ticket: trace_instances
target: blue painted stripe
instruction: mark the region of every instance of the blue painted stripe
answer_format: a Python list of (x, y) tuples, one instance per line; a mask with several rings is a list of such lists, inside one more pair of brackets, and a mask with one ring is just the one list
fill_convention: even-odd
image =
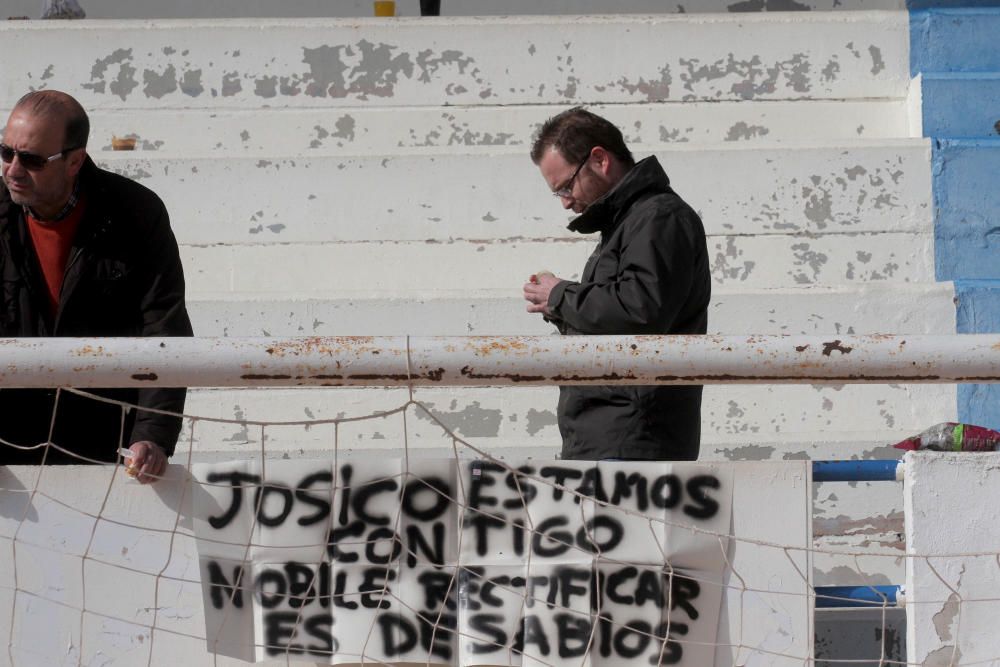
[(1000, 72), (1000, 50), (997, 46), (1000, 29), (1000, 5), (994, 4), (980, 8), (968, 8), (971, 3), (963, 2), (964, 8), (941, 8), (939, 3), (934, 8), (911, 11), (910, 19), (911, 76), (921, 72)]
[(922, 113), (924, 134), (931, 137), (942, 138), (1000, 138), (1000, 73), (972, 73), (968, 72), (944, 73), (923, 73), (922, 82)]
[(955, 282), (955, 287), (957, 310), (957, 333), (1000, 332), (1000, 281), (988, 280), (964, 280)]
[(855, 607), (880, 607), (884, 606), (893, 607), (897, 606), (902, 588), (897, 585), (882, 585), (878, 586), (837, 586), (815, 587), (816, 597), (816, 608)]
[[(968, 333), (1000, 332), (1000, 280), (988, 281), (956, 281), (955, 286), (957, 309), (957, 332)], [(1000, 430), (1000, 385), (967, 385), (958, 385), (958, 417), (960, 421)], [(1000, 256), (995, 260), (1000, 262)]]
[(1000, 279), (1000, 189), (997, 185), (1000, 174), (1000, 140), (936, 140), (932, 147), (933, 195), (935, 210), (935, 258), (937, 280), (942, 281), (969, 279)]
[(974, 384), (964, 384), (957, 387), (958, 412), (958, 420), (964, 423), (973, 424), (1000, 431), (1000, 388), (996, 385)]
[(816, 461), (812, 462), (813, 482), (843, 482), (866, 481), (897, 481), (897, 469), (900, 463), (896, 460), (847, 460), (843, 461)]
[[(910, 0), (911, 74), (922, 74), (922, 115), (925, 136), (934, 138), (932, 153), (936, 277), (940, 281), (955, 281), (957, 309), (956, 330), (960, 333), (1000, 333), (1000, 189), (997, 185), (1000, 168), (1000, 83), (1000, 0)], [(1000, 385), (958, 385), (958, 421), (1000, 429)]]
[(915, 10), (935, 8), (971, 8), (994, 7), (1000, 7), (1000, 0), (907, 0), (906, 7), (911, 10)]

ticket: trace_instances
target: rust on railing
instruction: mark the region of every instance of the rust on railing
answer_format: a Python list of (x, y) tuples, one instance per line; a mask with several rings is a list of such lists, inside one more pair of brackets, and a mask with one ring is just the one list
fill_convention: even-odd
[(62, 338), (0, 339), (0, 387), (251, 386), (505, 386), (572, 384), (868, 383), (919, 382), (923, 383), (1000, 382), (1000, 335), (902, 336), (691, 336), (321, 337), (299, 338)]

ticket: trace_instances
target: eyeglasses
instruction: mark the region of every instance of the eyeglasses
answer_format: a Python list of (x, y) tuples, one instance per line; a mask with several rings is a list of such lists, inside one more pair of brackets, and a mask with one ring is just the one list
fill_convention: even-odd
[(573, 197), (572, 193), (575, 180), (585, 164), (590, 160), (590, 153), (587, 157), (582, 161), (576, 169), (570, 179), (560, 188), (552, 192), (553, 196), (561, 198), (571, 198)]
[(49, 157), (45, 157), (29, 152), (16, 150), (5, 144), (0, 143), (0, 160), (8, 164), (13, 162), (15, 156), (19, 159), (21, 166), (30, 171), (38, 171), (42, 169), (49, 163), (64, 156), (68, 153), (82, 147), (76, 146), (67, 148)]

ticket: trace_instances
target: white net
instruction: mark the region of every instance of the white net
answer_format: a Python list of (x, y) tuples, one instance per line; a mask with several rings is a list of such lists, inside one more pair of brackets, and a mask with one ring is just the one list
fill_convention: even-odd
[[(877, 638), (848, 657), (836, 658), (837, 631), (825, 638), (817, 631), (811, 570), (815, 556), (835, 557), (864, 582), (862, 559), (900, 558), (897, 551), (824, 552), (813, 547), (808, 461), (738, 463), (580, 462), (492, 456), (458, 435), (412, 394), (399, 405), (370, 414), (275, 423), (187, 415), (173, 464), (160, 481), (145, 487), (126, 477), (122, 465), (11, 468), (0, 474), (0, 536), (7, 566), (0, 575), (0, 622), (9, 643), (0, 660), (15, 664), (229, 664), (303, 661), (324, 664), (514, 665), (716, 665), (899, 664), (897, 629), (885, 604), (864, 622)], [(200, 431), (236, 428), (257, 447), (254, 457), (215, 461), (195, 450)], [(344, 431), (360, 426), (383, 429), (393, 423), (402, 440), (377, 454), (344, 446)], [(329, 443), (326, 451), (300, 456), (268, 451), (273, 433), (306, 430)], [(425, 456), (409, 444), (417, 416), (450, 443), (450, 456)], [(965, 601), (955, 589), (948, 597), (960, 616)]]

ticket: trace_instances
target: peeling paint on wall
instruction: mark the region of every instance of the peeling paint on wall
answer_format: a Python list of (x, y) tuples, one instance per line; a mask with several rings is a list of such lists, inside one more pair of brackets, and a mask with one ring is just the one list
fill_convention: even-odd
[(949, 641), (953, 639), (952, 627), (954, 626), (960, 613), (961, 605), (961, 600), (957, 594), (951, 593), (939, 612), (937, 612), (932, 618), (936, 633), (941, 641)]
[(757, 137), (765, 136), (771, 132), (768, 128), (760, 125), (750, 125), (743, 121), (739, 121), (730, 127), (724, 140), (729, 141), (748, 140)]
[(557, 425), (557, 417), (553, 411), (549, 410), (537, 410), (531, 407), (526, 414), (527, 422), (526, 429), (527, 433), (532, 436), (549, 427)]
[(825, 570), (817, 568), (813, 576), (821, 578), (825, 581), (838, 582), (841, 585), (868, 585), (872, 586), (889, 585), (894, 584), (884, 574), (878, 573), (859, 572), (856, 566), (850, 567), (841, 565)]
[(732, 447), (725, 449), (715, 449), (713, 453), (722, 455), (726, 460), (733, 461), (759, 461), (770, 460), (777, 448), (771, 446), (751, 445)]
[[(252, 442), (247, 424), (243, 424), (235, 431), (231, 435), (224, 440), (227, 442), (242, 445), (249, 444)], [(239, 420), (245, 420), (246, 416), (240, 405), (235, 405), (233, 409), (234, 413), (234, 419)]]
[(658, 70), (660, 75), (659, 79), (647, 80), (640, 77), (635, 83), (623, 76), (613, 84), (632, 95), (639, 93), (644, 96), (645, 101), (650, 102), (664, 101), (670, 98), (670, 86), (672, 82), (670, 67), (666, 64)]
[(796, 284), (812, 284), (818, 281), (819, 274), (822, 268), (828, 261), (828, 256), (824, 253), (812, 250), (810, 243), (803, 242), (792, 245), (794, 257), (793, 266), (800, 267), (808, 267), (812, 274), (807, 276), (807, 272), (800, 269), (786, 272), (793, 280)]
[(724, 60), (718, 60), (706, 65), (695, 59), (680, 59), (680, 64), (686, 70), (680, 74), (684, 89), (693, 92), (695, 84), (729, 78), (735, 79), (728, 90), (742, 100), (751, 100), (763, 95), (775, 93), (781, 81), (793, 91), (799, 93), (808, 93), (811, 89), (809, 74), (812, 67), (806, 54), (798, 53), (785, 60), (766, 65), (756, 56), (748, 60), (738, 60), (731, 54)]
[(180, 83), (180, 88), (183, 93), (191, 97), (197, 97), (201, 95), (205, 89), (202, 83), (202, 69), (189, 70), (185, 71)]
[(236, 95), (242, 91), (242, 83), (238, 72), (227, 72), (222, 79), (221, 93), (223, 97), (230, 97)]
[(178, 85), (176, 71), (172, 64), (166, 68), (162, 74), (149, 69), (144, 70), (143, 76), (144, 84), (143, 92), (148, 97), (159, 99), (178, 90)]
[(715, 243), (714, 248), (716, 252), (711, 271), (715, 281), (720, 283), (729, 280), (746, 281), (755, 267), (755, 262), (747, 260), (740, 263), (739, 258), (743, 255), (743, 251), (737, 248), (734, 237), (730, 236), (725, 238), (725, 247), (720, 243)]
[(731, 12), (788, 11), (811, 11), (813, 7), (793, 0), (743, 0), (739, 2), (727, 5), (727, 11)]
[(828, 517), (815, 517), (813, 523), (813, 539), (836, 537), (846, 537), (861, 538), (860, 541), (852, 539), (851, 544), (863, 547), (876, 546), (886, 548), (905, 549), (904, 531), (904, 512), (896, 511), (885, 515), (877, 514), (860, 518), (843, 515)]
[[(133, 58), (132, 49), (125, 49), (119, 48), (106, 57), (96, 61), (91, 70), (91, 78), (90, 82), (82, 84), (82, 88), (91, 90), (96, 93), (105, 93), (106, 88), (112, 93), (124, 101), (128, 96), (139, 84), (135, 79), (136, 69), (130, 64)], [(112, 65), (119, 65), (117, 75), (108, 83), (107, 74)]]
[(260, 77), (255, 80), (255, 95), (266, 99), (275, 97), (277, 94), (278, 80), (278, 76), (263, 76), (265, 77)]
[[(479, 401), (473, 401), (459, 410), (457, 401), (453, 400), (448, 410), (436, 409), (434, 403), (424, 403), (433, 415), (438, 419), (450, 430), (463, 437), (498, 437), (503, 413), (498, 409), (488, 409), (482, 408)], [(433, 421), (423, 411), (419, 410), (415, 413), (420, 420)]]
[(881, 50), (875, 45), (869, 46), (869, 51), (872, 61), (871, 74), (878, 74), (885, 69), (885, 64), (882, 57)]
[(948, 645), (931, 652), (921, 664), (922, 667), (949, 667), (962, 664), (962, 651), (954, 645)]

